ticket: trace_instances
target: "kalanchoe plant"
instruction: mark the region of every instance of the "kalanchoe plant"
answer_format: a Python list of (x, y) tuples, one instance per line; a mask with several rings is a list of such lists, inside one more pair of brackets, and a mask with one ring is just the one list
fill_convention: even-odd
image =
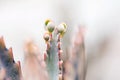
[(62, 52), (63, 52), (61, 48), (61, 39), (66, 31), (67, 26), (66, 25), (65, 23), (61, 23), (60, 25), (56, 27), (54, 23), (50, 20), (46, 20), (45, 23), (45, 27), (46, 31), (44, 35), (44, 39), (47, 46), (46, 50), (44, 54), (44, 59), (46, 63), (47, 67), (48, 74), (49, 76), (49, 80), (62, 80), (62, 66), (63, 60), (62, 62), (61, 56)]
[(0, 79), (3, 80), (22, 80), (21, 72), (21, 68), (19, 60), (17, 63), (14, 61), (13, 53), (12, 52), (12, 48), (7, 49), (4, 42), (3, 37), (0, 37), (0, 66), (1, 64), (0, 69), (0, 74), (4, 74), (3, 75)]
[(2, 36), (1, 38), (0, 36), (0, 80), (39, 80), (85, 80), (86, 68), (85, 52), (84, 35), (84, 28), (79, 27), (77, 30), (78, 30), (74, 37), (70, 51), (68, 47), (67, 46), (68, 50), (66, 52), (67, 58), (63, 60), (62, 55), (63, 51), (61, 45), (62, 47), (62, 41), (61, 41), (66, 31), (67, 27), (65, 23), (61, 23), (60, 25), (56, 26), (55, 25), (51, 20), (46, 20), (45, 23), (45, 33), (43, 37), (45, 41), (46, 45), (46, 50), (43, 55), (44, 57), (43, 59), (42, 54), (40, 54), (38, 46), (35, 44), (34, 43), (32, 39), (27, 40), (24, 47), (24, 53), (25, 53), (23, 71), (23, 78), (22, 76), (20, 62), (15, 62), (12, 51), (12, 48), (7, 49)]

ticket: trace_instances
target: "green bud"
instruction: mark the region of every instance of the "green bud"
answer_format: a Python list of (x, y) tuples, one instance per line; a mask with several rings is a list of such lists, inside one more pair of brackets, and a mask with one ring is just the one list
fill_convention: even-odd
[(47, 27), (46, 25), (47, 30), (51, 33), (53, 32), (55, 28), (55, 24), (52, 22), (48, 22)]
[(66, 25), (65, 23), (61, 23), (57, 28), (58, 34), (59, 32), (62, 37), (66, 31), (67, 26)]

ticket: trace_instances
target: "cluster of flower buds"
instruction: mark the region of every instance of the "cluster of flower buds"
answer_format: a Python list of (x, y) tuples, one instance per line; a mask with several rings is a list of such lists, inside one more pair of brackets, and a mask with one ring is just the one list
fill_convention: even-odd
[(14, 60), (12, 49), (12, 48), (7, 49), (4, 42), (3, 37), (0, 37), (0, 72), (1, 76), (0, 74), (0, 80), (21, 80), (22, 76), (21, 75), (21, 70), (20, 61), (16, 62)]
[(67, 27), (65, 23), (61, 23), (60, 25), (56, 26), (55, 25), (51, 20), (46, 20), (45, 23), (45, 27), (46, 31), (44, 35), (44, 39), (46, 43), (47, 47), (46, 52), (44, 54), (44, 59), (47, 65), (48, 71), (49, 77), (50, 75), (50, 80), (62, 80), (62, 66), (63, 62), (61, 56), (62, 58), (62, 54), (63, 52), (61, 48), (61, 39), (64, 35), (66, 31)]

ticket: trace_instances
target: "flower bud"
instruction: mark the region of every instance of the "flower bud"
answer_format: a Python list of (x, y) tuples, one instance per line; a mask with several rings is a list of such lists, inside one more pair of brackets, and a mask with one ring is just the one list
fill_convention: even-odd
[(49, 41), (50, 37), (48, 33), (45, 33), (44, 35), (44, 39), (46, 42)]
[(61, 23), (57, 28), (58, 34), (59, 32), (62, 37), (66, 31), (67, 26), (66, 25), (65, 23)]
[(57, 27), (58, 33), (63, 33), (65, 30), (64, 26), (61, 24)]
[(55, 24), (52, 22), (48, 22), (47, 27), (46, 25), (47, 30), (51, 33), (53, 32), (55, 28)]

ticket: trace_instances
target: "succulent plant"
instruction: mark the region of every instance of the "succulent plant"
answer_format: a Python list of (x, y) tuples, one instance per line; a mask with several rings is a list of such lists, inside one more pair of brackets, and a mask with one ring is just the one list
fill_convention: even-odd
[(44, 59), (46, 63), (48, 73), (49, 77), (49, 80), (62, 80), (62, 64), (63, 62), (61, 56), (62, 52), (61, 45), (61, 39), (66, 31), (66, 25), (63, 23), (62, 23), (58, 26), (56, 27), (52, 21), (50, 20), (46, 20), (45, 23), (46, 31), (44, 35), (44, 39), (47, 46), (46, 50), (44, 54)]
[(0, 36), (0, 66), (1, 64), (0, 69), (0, 74), (2, 74), (1, 79), (2, 80), (21, 80), (22, 79), (21, 70), (20, 62), (19, 61), (16, 63), (13, 56), (12, 49), (12, 48), (7, 49), (2, 36), (1, 38)]
[[(84, 28), (78, 28), (73, 41), (72, 44), (71, 49), (66, 52), (67, 53), (67, 57), (66, 60), (63, 61), (62, 54), (63, 53), (62, 46), (62, 39), (67, 30), (67, 26), (65, 23), (61, 23), (61, 24), (57, 26), (50, 20), (46, 20), (45, 23), (45, 32), (43, 36), (44, 39), (46, 44), (46, 52), (45, 50), (44, 54), (40, 54), (40, 52), (38, 46), (34, 43), (32, 39), (27, 40), (24, 47), (24, 52), (25, 54), (22, 71), (21, 70), (20, 61), (16, 62), (15, 61), (13, 55), (12, 48), (7, 49), (2, 36), (1, 38), (0, 36), (0, 80), (85, 80), (86, 72), (86, 58), (85, 53), (84, 34)], [(22, 73), (23, 70), (23, 75)]]

